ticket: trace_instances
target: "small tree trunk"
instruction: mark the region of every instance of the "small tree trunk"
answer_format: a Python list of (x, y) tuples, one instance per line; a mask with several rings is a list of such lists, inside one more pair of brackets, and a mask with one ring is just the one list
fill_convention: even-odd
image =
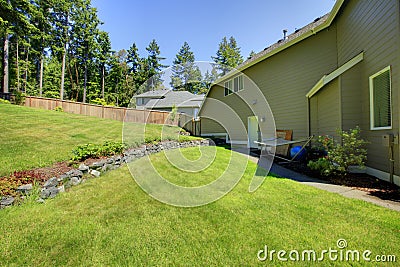
[(40, 62), (40, 66), (39, 87), (39, 94), (40, 98), (42, 96), (43, 86), (43, 75), (44, 63), (43, 50), (41, 55)]
[(20, 91), (20, 79), (19, 62), (19, 44), (18, 39), (17, 37), (16, 44), (16, 62), (17, 78), (17, 90)]
[(76, 101), (78, 101), (80, 88), (79, 79), (79, 74), (76, 62), (74, 64), (76, 76), (76, 82), (77, 90), (76, 97)]
[(29, 45), (26, 52), (26, 55), (25, 68), (24, 73), (25, 71), (24, 78), (24, 92), (26, 92), (28, 81), (28, 75), (29, 63), (28, 65), (29, 61)]
[(66, 53), (66, 49), (64, 44), (64, 49), (62, 57), (62, 64), (61, 79), (60, 96), (60, 100), (63, 100), (64, 90), (64, 79), (65, 69)]
[(87, 61), (85, 57), (84, 62), (84, 83), (83, 98), (83, 103), (86, 103), (86, 99), (87, 87), (87, 63), (86, 63)]
[(102, 65), (102, 82), (101, 89), (102, 87), (101, 92), (102, 98), (104, 99), (105, 82), (105, 67), (103, 63)]

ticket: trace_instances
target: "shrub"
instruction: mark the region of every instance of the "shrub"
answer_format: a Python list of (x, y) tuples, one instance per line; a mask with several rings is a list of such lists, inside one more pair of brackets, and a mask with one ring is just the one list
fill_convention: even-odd
[(109, 156), (119, 154), (121, 154), (125, 148), (125, 145), (120, 142), (106, 141), (102, 144), (89, 144), (79, 145), (77, 148), (73, 149), (72, 154), (73, 154), (72, 159), (74, 161), (79, 161), (84, 160), (88, 158), (95, 158), (103, 156)]
[(100, 98), (96, 98), (89, 101), (91, 102), (89, 103), (93, 104), (105, 106), (115, 106), (111, 103), (106, 103), (108, 102), (104, 99)]
[(20, 105), (24, 104), (26, 95), (23, 93), (19, 91), (15, 91), (14, 96), (14, 102), (16, 105)]
[(338, 130), (338, 135), (340, 136), (341, 142), (335, 142), (333, 138), (328, 136), (319, 136), (316, 143), (318, 147), (326, 151), (326, 156), (315, 161), (309, 161), (308, 166), (311, 170), (319, 171), (321, 175), (327, 176), (335, 173), (346, 174), (349, 167), (354, 165), (364, 167), (367, 156), (367, 150), (363, 147), (368, 143), (360, 137), (360, 127), (347, 131)]
[(47, 91), (44, 93), (44, 97), (49, 98), (60, 98), (60, 92), (58, 91)]
[(170, 113), (170, 120), (173, 122), (175, 122), (176, 116), (177, 118), (178, 109), (175, 104), (172, 106), (172, 109)]
[(59, 112), (64, 112), (63, 108), (61, 107), (63, 106), (57, 106), (52, 110)]
[(0, 104), (10, 104), (10, 101), (0, 98)]

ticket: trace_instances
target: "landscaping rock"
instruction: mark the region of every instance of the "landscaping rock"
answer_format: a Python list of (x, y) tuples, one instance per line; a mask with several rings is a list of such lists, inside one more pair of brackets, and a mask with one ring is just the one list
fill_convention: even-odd
[(45, 203), (45, 200), (41, 198), (39, 198), (35, 201), (38, 203), (42, 203), (41, 204)]
[(43, 187), (47, 188), (54, 187), (58, 185), (58, 179), (56, 177), (52, 177), (54, 178), (51, 178), (44, 183)]
[(97, 170), (101, 169), (106, 162), (107, 161), (98, 161), (100, 162), (95, 162), (90, 165), (90, 169), (94, 169)]
[(15, 199), (14, 197), (10, 196), (6, 197), (2, 197), (0, 202), (0, 206), (10, 206), (14, 203)]
[(47, 199), (50, 195), (50, 190), (45, 188), (42, 188), (41, 192), (40, 193), (40, 198), (45, 199)]
[(80, 184), (81, 181), (79, 177), (73, 176), (75, 177), (71, 177), (71, 180), (70, 180), (73, 186), (75, 186), (79, 184)]
[(50, 187), (52, 188), (42, 188), (41, 192), (40, 193), (40, 198), (45, 199), (50, 198), (54, 198), (59, 192), (58, 188), (54, 187)]
[(62, 174), (57, 180), (59, 182), (63, 182), (63, 183), (69, 180), (70, 178), (70, 176), (66, 174)]
[(66, 173), (69, 177), (81, 177), (83, 176), (83, 172), (79, 170), (75, 169), (72, 170)]
[(90, 173), (92, 175), (95, 177), (99, 177), (101, 174), (99, 171), (95, 170), (91, 170)]
[(105, 172), (111, 170), (113, 165), (111, 164), (107, 164), (103, 165), (103, 166), (101, 170), (103, 172)]
[[(57, 188), (59, 192), (60, 193), (64, 193), (65, 191), (65, 187), (66, 186), (62, 185)], [(81, 183), (84, 181), (83, 179)]]
[(83, 163), (79, 165), (78, 170), (84, 172), (88, 172), (89, 170), (89, 166), (87, 166), (87, 165)]
[(49, 189), (50, 191), (50, 198), (54, 198), (59, 192), (58, 188), (54, 187)]
[(33, 185), (31, 184), (27, 184), (19, 186), (16, 190), (19, 192), (24, 193), (22, 194), (27, 194), (33, 189)]

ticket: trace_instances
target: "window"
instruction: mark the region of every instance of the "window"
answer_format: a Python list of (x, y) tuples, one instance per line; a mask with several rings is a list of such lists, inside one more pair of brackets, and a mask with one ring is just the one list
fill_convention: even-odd
[(224, 83), (225, 90), (225, 94), (224, 95), (226, 96), (232, 94), (232, 80), (230, 80)]
[(391, 129), (392, 125), (391, 102), (391, 73), (390, 66), (369, 77), (370, 89), (370, 109), (371, 129)]
[(243, 76), (241, 75), (234, 78), (234, 92), (237, 92), (243, 89)]
[(241, 76), (238, 76), (233, 79), (226, 81), (224, 84), (225, 89), (224, 94), (226, 96), (232, 94), (233, 92), (237, 92), (244, 89), (243, 80), (243, 75), (239, 75)]
[(141, 98), (137, 98), (137, 105), (143, 105), (143, 99)]

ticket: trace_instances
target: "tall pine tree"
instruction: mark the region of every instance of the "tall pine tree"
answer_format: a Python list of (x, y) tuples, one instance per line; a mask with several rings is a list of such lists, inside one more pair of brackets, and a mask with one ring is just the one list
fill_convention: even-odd
[(198, 94), (201, 89), (202, 83), (201, 84), (202, 77), (200, 69), (195, 64), (195, 58), (194, 54), (190, 49), (190, 45), (186, 41), (181, 48), (175, 58), (173, 62), (171, 80), (170, 84), (174, 90), (183, 91), (187, 91)]
[(161, 52), (160, 53), (160, 48), (155, 39), (153, 39), (150, 43), (146, 49), (148, 52), (148, 56), (146, 60), (144, 60), (144, 64), (146, 65), (147, 79), (146, 91), (150, 90), (154, 90), (159, 86), (160, 86), (163, 81), (161, 78), (161, 72), (163, 68), (167, 67), (160, 62), (166, 58), (160, 56)]
[(220, 75), (223, 76), (233, 68), (235, 68), (240, 64), (243, 62), (243, 58), (241, 54), (240, 50), (234, 37), (232, 35), (229, 40), (229, 42), (225, 36), (220, 43), (215, 58), (213, 55), (212, 58), (217, 65), (218, 70), (220, 71)]

